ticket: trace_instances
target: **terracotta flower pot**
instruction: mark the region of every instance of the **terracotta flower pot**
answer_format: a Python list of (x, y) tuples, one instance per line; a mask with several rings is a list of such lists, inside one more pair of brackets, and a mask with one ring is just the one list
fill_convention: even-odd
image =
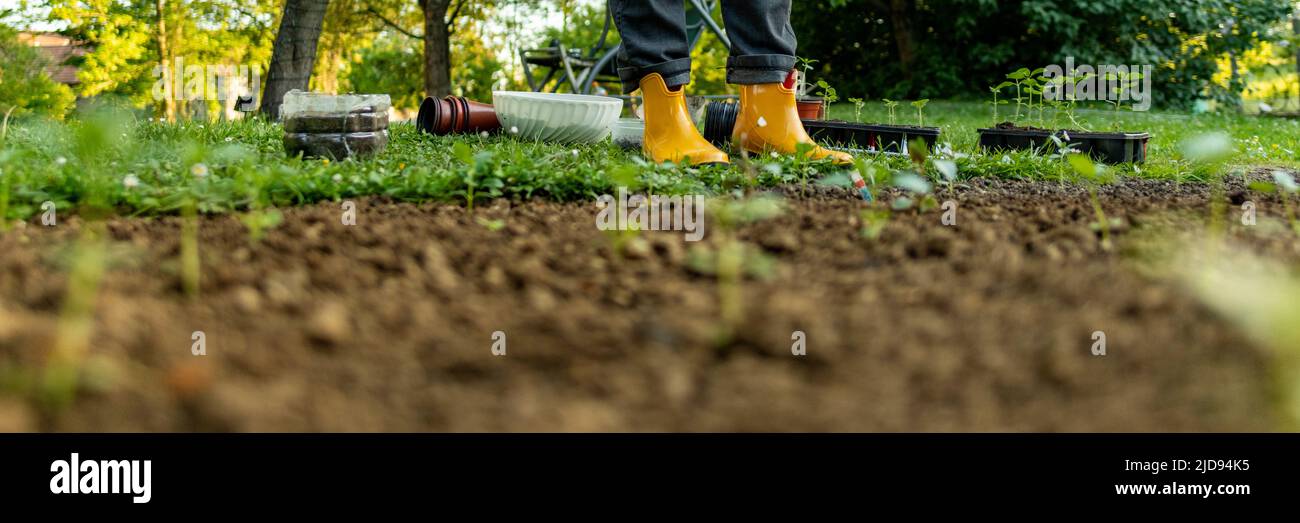
[(442, 99), (426, 98), (421, 104), (417, 118), (417, 126), (421, 131), (432, 134), (441, 135), (456, 133), (468, 133), (493, 132), (501, 127), (493, 106), (456, 96), (449, 96)]
[(796, 99), (797, 110), (800, 118), (807, 120), (820, 120), (825, 118), (825, 107), (824, 100), (820, 97), (800, 97)]

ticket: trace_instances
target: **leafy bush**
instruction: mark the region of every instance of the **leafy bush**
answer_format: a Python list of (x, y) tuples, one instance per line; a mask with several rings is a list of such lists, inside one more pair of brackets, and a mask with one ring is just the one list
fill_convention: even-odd
[(827, 2), (796, 1), (791, 21), (799, 38), (799, 54), (820, 59), (819, 75), (847, 92), (863, 93), (872, 98), (948, 97), (986, 92), (988, 78), (1000, 78), (1004, 71), (1025, 65), (1036, 67), (1063, 63), (1066, 56), (1073, 56), (1078, 64), (1149, 64), (1154, 66), (1153, 91), (1155, 104), (1166, 107), (1186, 107), (1203, 97), (1226, 99), (1236, 87), (1211, 84), (1220, 58), (1230, 51), (1241, 52), (1275, 36), (1270, 33), (1291, 11), (1290, 3), (1273, 0), (1083, 0), (1072, 2), (1049, 0), (928, 0), (913, 2), (893, 2), (885, 0), (834, 0)]
[(16, 30), (0, 24), (0, 115), (12, 111), (14, 115), (35, 114), (61, 119), (66, 115), (75, 103), (75, 97), (70, 88), (51, 79), (43, 70), (49, 63), (35, 48), (18, 41)]

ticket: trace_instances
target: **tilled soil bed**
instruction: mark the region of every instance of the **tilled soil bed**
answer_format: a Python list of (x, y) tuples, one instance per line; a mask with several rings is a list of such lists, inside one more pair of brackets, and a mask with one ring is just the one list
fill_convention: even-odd
[[(875, 240), (860, 236), (859, 202), (845, 190), (820, 188), (809, 198), (792, 197), (783, 216), (742, 228), (739, 236), (771, 254), (777, 263), (773, 278), (744, 281), (744, 319), (730, 341), (720, 341), (717, 281), (692, 270), (682, 232), (648, 232), (621, 256), (595, 224), (596, 205), (498, 201), (471, 214), (460, 206), (357, 199), (357, 225), (341, 225), (339, 202), (283, 210), (284, 222), (254, 244), (236, 216), (200, 218), (201, 294), (188, 299), (178, 277), (181, 218), (118, 218), (108, 222), (109, 264), (98, 294), (90, 346), (75, 402), (57, 409), (41, 406), (22, 377), (40, 368), (55, 339), (67, 285), (66, 255), (84, 224), (73, 215), (48, 228), (34, 220), (0, 235), (0, 430), (81, 431), (1249, 431), (1277, 429), (1268, 354), (1170, 280), (1139, 272), (1124, 252), (1156, 217), (1182, 228), (1202, 227), (1210, 191), (1203, 185), (1130, 180), (1103, 189), (1102, 202), (1116, 224), (1113, 249), (1102, 249), (1085, 189), (1069, 185), (979, 180), (957, 190), (958, 224), (940, 225), (941, 211), (896, 213)], [(1300, 260), (1292, 235), (1266, 238), (1230, 224), (1227, 231), (1275, 259)], [(806, 333), (806, 356), (791, 355), (793, 331)], [(1094, 331), (1107, 335), (1107, 355), (1092, 355)], [(206, 356), (191, 355), (194, 331), (205, 333)], [(496, 331), (505, 334), (506, 355), (492, 354)], [(1281, 212), (1260, 194), (1261, 219)]]

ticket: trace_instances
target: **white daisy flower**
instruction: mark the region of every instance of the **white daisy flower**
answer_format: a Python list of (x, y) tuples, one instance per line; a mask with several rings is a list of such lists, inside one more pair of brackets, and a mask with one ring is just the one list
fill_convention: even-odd
[(55, 163), (60, 166), (64, 165), (67, 163), (67, 159), (64, 157), (60, 156), (55, 159)]
[(124, 187), (128, 189), (134, 188), (139, 186), (140, 182), (139, 178), (134, 175), (127, 175), (122, 182)]
[(202, 178), (206, 177), (209, 173), (208, 167), (202, 163), (195, 163), (191, 168), (191, 173), (194, 177), (198, 178)]

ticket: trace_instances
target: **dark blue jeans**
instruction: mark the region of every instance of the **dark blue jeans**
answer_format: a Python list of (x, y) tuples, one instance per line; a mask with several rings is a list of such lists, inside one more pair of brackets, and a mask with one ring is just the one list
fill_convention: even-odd
[[(690, 83), (691, 62), (684, 0), (609, 0), (608, 5), (622, 40), (618, 61), (618, 72), (626, 93), (636, 90), (642, 77), (658, 72), (670, 88)], [(794, 67), (797, 42), (790, 21), (791, 0), (722, 0), (722, 11), (726, 32), (732, 46), (727, 65), (727, 82), (737, 84), (781, 83)]]

